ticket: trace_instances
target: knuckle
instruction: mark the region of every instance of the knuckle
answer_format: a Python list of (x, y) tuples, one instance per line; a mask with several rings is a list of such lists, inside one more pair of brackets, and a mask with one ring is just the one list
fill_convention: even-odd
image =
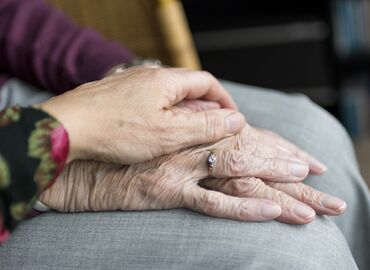
[(272, 191), (273, 193), (271, 197), (272, 200), (278, 204), (283, 208), (287, 208), (288, 205), (292, 203), (292, 199), (285, 194), (284, 192), (280, 191)]
[(323, 197), (323, 193), (315, 191), (314, 189), (309, 186), (305, 185), (301, 185), (301, 186), (298, 193), (298, 197), (300, 201), (305, 202), (311, 204), (319, 204)]
[(210, 72), (206, 71), (200, 71), (202, 75), (206, 78), (210, 80), (215, 81), (216, 79)]
[(250, 147), (250, 145), (252, 142), (254, 146), (255, 144), (256, 146), (257, 142), (256, 138), (249, 136), (250, 131), (248, 130), (251, 128), (245, 127), (244, 127), (242, 131), (234, 137), (237, 139), (238, 144), (236, 144), (236, 147), (238, 147), (245, 149), (243, 148)]
[(252, 178), (245, 179), (247, 178), (236, 179), (231, 181), (232, 185), (232, 195), (237, 196), (253, 196), (261, 192), (264, 188), (264, 183), (259, 179), (252, 177)]
[(241, 196), (246, 194), (250, 189), (251, 187), (250, 182), (243, 179), (233, 179), (235, 180), (231, 180), (231, 187), (232, 193), (231, 195), (237, 196)]
[(167, 72), (167, 70), (163, 68), (146, 68), (146, 69), (153, 74), (151, 75), (157, 77), (155, 78), (160, 78), (164, 76)]
[(286, 174), (285, 167), (282, 162), (274, 158), (272, 158), (267, 160), (267, 172), (266, 170), (267, 175), (271, 177), (279, 175), (284, 175)]
[(219, 116), (216, 114), (208, 112), (204, 112), (205, 122), (205, 129), (206, 127), (205, 133), (206, 139), (209, 140), (214, 141), (219, 139), (223, 137), (224, 133), (224, 129), (222, 128), (224, 125), (221, 120)]
[(244, 140), (244, 150), (249, 153), (254, 154), (258, 151), (258, 143), (255, 139), (247, 140), (245, 137)]
[(243, 220), (244, 220), (251, 216), (253, 210), (250, 204), (247, 203), (243, 201), (242, 201), (238, 203), (237, 208), (236, 214), (238, 219)]
[(243, 150), (246, 151), (250, 153), (254, 153), (257, 149), (258, 142), (257, 142), (256, 138), (251, 137), (250, 135), (251, 131), (251, 127), (247, 124), (246, 124), (242, 131), (234, 137), (234, 139), (235, 149), (239, 150)]
[(240, 176), (243, 172), (248, 170), (249, 163), (248, 162), (248, 158), (241, 152), (238, 151), (234, 152), (227, 152), (225, 155), (225, 159), (226, 165), (225, 163), (226, 170), (230, 175), (231, 176)]
[(198, 202), (199, 204), (206, 213), (216, 211), (220, 209), (220, 202), (217, 198), (216, 194), (213, 192), (208, 192), (203, 194), (198, 198)]
[(247, 142), (245, 136), (244, 137), (242, 133), (240, 133), (236, 135), (233, 140), (233, 143), (235, 147), (235, 149), (240, 150), (246, 148)]

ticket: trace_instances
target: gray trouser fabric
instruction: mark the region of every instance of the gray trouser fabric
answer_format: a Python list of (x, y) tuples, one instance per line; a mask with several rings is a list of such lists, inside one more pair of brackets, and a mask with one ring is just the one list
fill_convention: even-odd
[(41, 102), (53, 96), (51, 93), (45, 91), (41, 91), (19, 80), (15, 79), (10, 79), (12, 80), (7, 81), (5, 85), (0, 89), (0, 111), (4, 108), (9, 107), (16, 105), (23, 106), (27, 106)]
[[(343, 198), (348, 202), (348, 210), (342, 216), (334, 218), (319, 217), (311, 224), (300, 226), (289, 225), (277, 222), (259, 223), (248, 223), (208, 217), (183, 209), (160, 211), (91, 213), (70, 214), (48, 213), (22, 223), (14, 233), (6, 245), (0, 248), (0, 269), (209, 269), (356, 269), (356, 262), (360, 269), (370, 269), (370, 254), (367, 250), (370, 246), (370, 196), (358, 169), (350, 140), (338, 122), (303, 96), (282, 94), (277, 92), (227, 82), (223, 83), (232, 94), (250, 123), (257, 126), (274, 130), (316, 156), (328, 165), (329, 171), (322, 177), (309, 177), (305, 182), (321, 190)], [(16, 82), (20, 90), (24, 86)]]

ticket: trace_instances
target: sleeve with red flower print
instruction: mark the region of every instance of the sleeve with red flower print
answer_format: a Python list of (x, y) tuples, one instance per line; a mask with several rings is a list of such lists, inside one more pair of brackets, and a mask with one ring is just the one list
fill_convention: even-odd
[(68, 135), (62, 125), (53, 117), (41, 110), (33, 108), (28, 108), (13, 107), (4, 110), (0, 112), (0, 244), (4, 242), (9, 236), (12, 229), (22, 220), (26, 217), (36, 200), (38, 194), (51, 185), (63, 169), (68, 155), (69, 145)]

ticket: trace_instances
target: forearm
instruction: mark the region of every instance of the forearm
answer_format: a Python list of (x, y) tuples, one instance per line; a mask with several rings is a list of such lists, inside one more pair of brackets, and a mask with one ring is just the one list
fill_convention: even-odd
[(126, 173), (130, 167), (114, 164), (110, 164), (89, 160), (77, 160), (67, 165), (53, 186), (46, 190), (39, 196), (39, 200), (52, 209), (63, 212), (110, 211), (123, 209), (124, 202), (127, 198), (127, 193), (130, 184), (135, 177), (132, 173)]
[(73, 88), (80, 84), (102, 78), (107, 71), (120, 63), (129, 62), (133, 59), (133, 55), (127, 50), (115, 43), (107, 41), (93, 31), (81, 28), (74, 24), (64, 15), (41, 0), (1, 0), (0, 5), (0, 60), (0, 70), (14, 76), (18, 77), (39, 87), (59, 93)]

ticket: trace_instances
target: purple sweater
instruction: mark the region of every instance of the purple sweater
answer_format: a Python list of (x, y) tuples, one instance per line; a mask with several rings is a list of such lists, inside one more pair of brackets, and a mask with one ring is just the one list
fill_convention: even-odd
[(105, 40), (99, 35), (93, 31), (81, 28), (71, 22), (65, 15), (48, 5), (42, 0), (0, 0), (0, 87), (9, 77), (16, 77), (42, 89), (50, 90), (58, 94), (71, 89), (83, 83), (101, 78), (105, 72), (119, 63), (128, 62), (133, 59), (133, 54), (119, 45)]

